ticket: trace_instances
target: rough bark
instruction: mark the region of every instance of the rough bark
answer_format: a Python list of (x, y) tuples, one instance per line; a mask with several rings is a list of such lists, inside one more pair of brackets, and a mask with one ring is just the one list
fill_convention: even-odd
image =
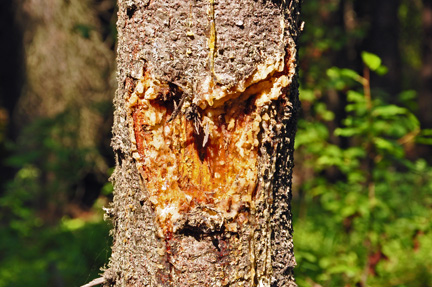
[(114, 102), (116, 108), (112, 145), (116, 154), (117, 167), (112, 177), (115, 191), (113, 205), (106, 211), (114, 223), (112, 257), (104, 276), (108, 286), (295, 286), (293, 271), (295, 264), (293, 252), (290, 204), (294, 141), (297, 111), (299, 107), (296, 65), (300, 1), (245, 1), (213, 0), (205, 1), (119, 0), (118, 29), (118, 88)]

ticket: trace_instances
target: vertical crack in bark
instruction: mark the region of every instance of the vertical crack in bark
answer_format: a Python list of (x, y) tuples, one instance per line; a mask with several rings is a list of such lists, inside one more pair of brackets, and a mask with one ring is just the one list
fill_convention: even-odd
[(216, 44), (216, 29), (215, 16), (214, 7), (215, 3), (214, 0), (209, 0), (209, 17), (210, 21), (209, 22), (210, 30), (208, 42), (209, 44), (209, 62), (210, 70), (212, 78), (215, 77), (214, 60), (215, 56)]

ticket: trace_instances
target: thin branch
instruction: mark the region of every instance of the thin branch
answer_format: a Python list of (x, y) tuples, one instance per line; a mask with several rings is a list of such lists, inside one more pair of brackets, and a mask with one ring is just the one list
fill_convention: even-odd
[(81, 286), (82, 287), (91, 287), (93, 286), (102, 284), (106, 281), (104, 277), (99, 277), (101, 278), (97, 278), (86, 284)]
[(370, 72), (369, 68), (365, 65), (364, 66), (364, 74), (363, 76), (365, 80), (363, 83), (364, 92), (366, 101), (366, 104), (369, 111), (372, 109), (372, 103), (370, 85)]

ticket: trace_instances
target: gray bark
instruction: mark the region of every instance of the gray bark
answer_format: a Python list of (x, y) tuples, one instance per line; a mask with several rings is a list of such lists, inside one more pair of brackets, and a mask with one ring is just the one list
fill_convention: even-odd
[(118, 88), (114, 102), (116, 108), (112, 145), (116, 155), (117, 166), (112, 177), (114, 184), (114, 202), (107, 212), (114, 222), (112, 256), (104, 276), (108, 286), (295, 286), (293, 273), (294, 263), (290, 203), (294, 145), (297, 111), (299, 107), (296, 64), (297, 54), (296, 42), (299, 31), (299, 1), (244, 1), (214, 0), (205, 1), (119, 0), (118, 41)]

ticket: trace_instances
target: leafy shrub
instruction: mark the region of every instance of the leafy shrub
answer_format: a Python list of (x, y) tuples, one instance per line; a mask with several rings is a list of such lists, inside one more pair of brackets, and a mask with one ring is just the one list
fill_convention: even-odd
[[(339, 91), (347, 97), (346, 116), (341, 125), (332, 131), (325, 123), (335, 116), (323, 103), (316, 102), (314, 90), (301, 91), (301, 96), (318, 116), (311, 120), (300, 120), (296, 141), (296, 154), (301, 160), (301, 167), (309, 176), (303, 180), (299, 188), (304, 197), (298, 197), (293, 205), (298, 215), (294, 236), (296, 257), (298, 261), (297, 279), (300, 286), (359, 286), (432, 286), (432, 260), (429, 255), (432, 251), (432, 208), (432, 168), (424, 159), (408, 160), (405, 153), (414, 147), (417, 142), (430, 143), (430, 131), (421, 131), (418, 120), (407, 107), (389, 104), (381, 97), (375, 97), (369, 85), (368, 72), (373, 71), (383, 74), (386, 70), (378, 56), (364, 52), (362, 56), (365, 66), (365, 75), (361, 76), (353, 70), (334, 68), (327, 70), (328, 82), (327, 90)], [(331, 142), (336, 139), (344, 138), (345, 146)]]

